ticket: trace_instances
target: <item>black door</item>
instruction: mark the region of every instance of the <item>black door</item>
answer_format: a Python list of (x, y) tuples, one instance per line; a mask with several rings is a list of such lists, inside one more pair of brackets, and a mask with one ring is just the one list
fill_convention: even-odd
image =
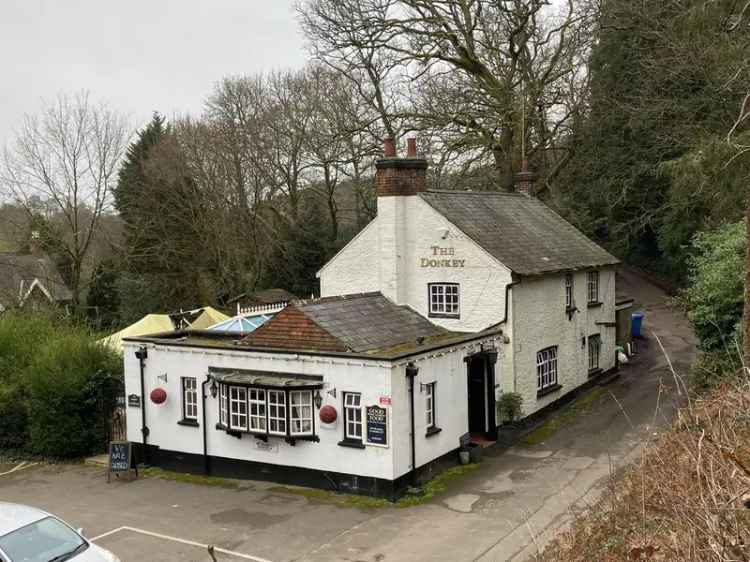
[(470, 359), (468, 363), (468, 373), (469, 431), (473, 433), (484, 433), (486, 430), (486, 398), (485, 369), (485, 362), (483, 357), (479, 356)]

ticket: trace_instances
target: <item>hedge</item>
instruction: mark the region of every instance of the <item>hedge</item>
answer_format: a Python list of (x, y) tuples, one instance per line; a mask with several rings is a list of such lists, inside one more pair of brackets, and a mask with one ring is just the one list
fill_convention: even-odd
[(122, 359), (114, 353), (96, 343), (94, 335), (84, 326), (43, 314), (31, 314), (19, 312), (6, 312), (0, 318), (0, 447), (22, 449), (28, 452), (53, 457), (79, 457), (104, 450), (108, 436), (109, 420), (122, 386)]

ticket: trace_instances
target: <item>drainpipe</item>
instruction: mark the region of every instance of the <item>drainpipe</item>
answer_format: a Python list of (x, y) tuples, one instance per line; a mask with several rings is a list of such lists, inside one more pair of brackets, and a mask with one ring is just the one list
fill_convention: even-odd
[(203, 447), (204, 472), (207, 476), (210, 472), (210, 462), (207, 453), (207, 437), (206, 414), (206, 386), (211, 380), (211, 374), (207, 375), (205, 380), (202, 384), (202, 394), (201, 392), (202, 402), (201, 408), (202, 414), (202, 425)]
[(141, 418), (142, 425), (141, 429), (143, 449), (143, 456), (145, 464), (148, 464), (149, 456), (147, 446), (147, 440), (149, 433), (149, 429), (146, 424), (146, 404), (144, 375), (145, 367), (145, 361), (148, 355), (147, 349), (144, 345), (135, 352), (135, 356), (139, 359), (140, 369), (141, 410)]
[(498, 325), (506, 323), (508, 318), (509, 303), (510, 297), (510, 292), (513, 286), (518, 285), (521, 281), (514, 281), (505, 285), (505, 291), (504, 316), (496, 325)]
[(412, 485), (416, 485), (416, 449), (415, 428), (414, 395), (414, 379), (417, 375), (419, 370), (412, 361), (406, 365), (406, 376), (408, 380), (410, 399), (410, 416), (411, 438), (411, 462), (412, 466), (411, 475), (411, 479)]

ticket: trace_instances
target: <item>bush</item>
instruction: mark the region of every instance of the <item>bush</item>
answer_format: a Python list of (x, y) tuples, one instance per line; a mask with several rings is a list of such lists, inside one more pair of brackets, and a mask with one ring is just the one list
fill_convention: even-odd
[(498, 411), (503, 422), (511, 423), (520, 418), (522, 414), (522, 404), (523, 400), (520, 394), (513, 392), (508, 392), (501, 395), (497, 402)]
[(694, 253), (688, 261), (690, 286), (682, 294), (680, 299), (686, 310), (689, 319), (704, 351), (724, 350), (728, 347), (733, 348), (735, 330), (742, 317), (744, 297), (746, 231), (744, 221), (723, 226), (715, 231), (700, 233), (695, 236), (692, 243)]
[(109, 431), (109, 418), (122, 387), (122, 360), (107, 348), (98, 345), (85, 328), (49, 316), (23, 315), (19, 312), (4, 314), (0, 319), (0, 366), (4, 367), (0, 381), (0, 448), (22, 448), (32, 453), (58, 457), (72, 457), (85, 455), (104, 449)]

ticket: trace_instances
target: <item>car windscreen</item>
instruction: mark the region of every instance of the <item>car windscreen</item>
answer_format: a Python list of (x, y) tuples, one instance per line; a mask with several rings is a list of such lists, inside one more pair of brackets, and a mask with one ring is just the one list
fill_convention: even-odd
[(79, 551), (86, 547), (85, 541), (76, 533), (65, 524), (53, 517), (47, 517), (18, 529), (0, 537), (0, 548), (9, 558), (10, 562), (49, 562), (53, 560), (64, 560), (68, 555)]

